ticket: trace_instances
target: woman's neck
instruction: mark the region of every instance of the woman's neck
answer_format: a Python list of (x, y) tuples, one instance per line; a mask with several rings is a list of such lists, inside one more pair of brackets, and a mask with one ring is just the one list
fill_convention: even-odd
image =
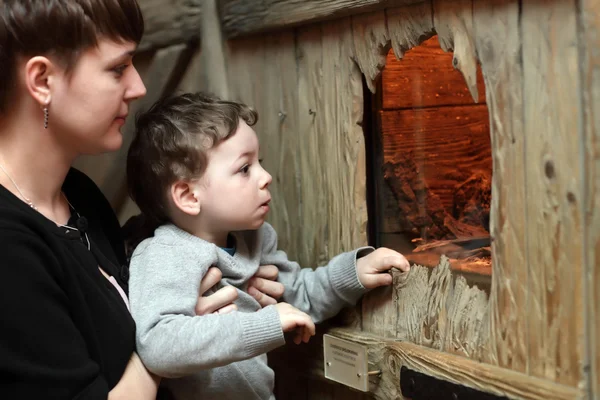
[(5, 171), (0, 171), (0, 183), (19, 198), (25, 201), (24, 197), (31, 201), (40, 212), (52, 220), (63, 219), (65, 213), (64, 202), (61, 198), (61, 188), (74, 158), (67, 157), (49, 130), (45, 130), (42, 126), (36, 126), (35, 121), (13, 114), (9, 120), (3, 120), (0, 124), (0, 163)]

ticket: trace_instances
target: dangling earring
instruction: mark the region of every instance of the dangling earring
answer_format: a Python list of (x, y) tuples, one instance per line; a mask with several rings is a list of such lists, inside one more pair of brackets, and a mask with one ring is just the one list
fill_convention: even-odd
[(44, 115), (44, 128), (46, 129), (48, 128), (49, 110), (47, 106), (46, 105), (43, 109)]

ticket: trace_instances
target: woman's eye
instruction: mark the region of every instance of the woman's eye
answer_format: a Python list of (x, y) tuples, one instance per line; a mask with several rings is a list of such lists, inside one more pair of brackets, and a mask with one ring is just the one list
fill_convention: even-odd
[(113, 69), (113, 70), (118, 76), (122, 76), (125, 70), (128, 66), (127, 64), (123, 64), (125, 65), (121, 65)]

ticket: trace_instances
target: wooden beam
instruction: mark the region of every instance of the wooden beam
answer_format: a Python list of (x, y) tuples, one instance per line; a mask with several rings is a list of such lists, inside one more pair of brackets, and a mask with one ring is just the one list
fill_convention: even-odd
[(225, 35), (229, 38), (260, 32), (296, 26), (307, 23), (377, 10), (381, 10), (389, 6), (399, 6), (420, 3), (424, 0), (258, 0), (254, 1), (242, 0), (222, 0), (219, 5), (220, 9), (221, 22)]
[(476, 0), (473, 4), (473, 24), (476, 32), (475, 43), (485, 81), (486, 91), (486, 102), (489, 107), (493, 165), (490, 232), (494, 240), (492, 244), (492, 284), (490, 300), (490, 342), (487, 362), (516, 371), (528, 373), (527, 321), (530, 316), (522, 310), (528, 299), (528, 266), (526, 262), (525, 183), (523, 123), (521, 41), (519, 34), (519, 0), (490, 0), (484, 2)]
[(381, 377), (370, 377), (370, 390), (376, 398), (381, 399), (400, 398), (399, 377), (402, 366), (438, 379), (465, 386), (485, 392), (516, 399), (546, 400), (550, 398), (569, 400), (584, 398), (580, 389), (533, 377), (507, 369), (487, 364), (406, 342), (390, 341), (367, 333), (341, 328), (331, 328), (328, 333), (340, 338), (366, 345), (369, 359), (369, 368), (382, 371)]
[(585, 230), (584, 258), (585, 268), (584, 276), (586, 299), (585, 304), (587, 315), (586, 319), (587, 347), (585, 365), (590, 367), (583, 369), (588, 371), (588, 395), (590, 399), (600, 398), (600, 292), (599, 288), (600, 278), (600, 113), (600, 55), (597, 51), (600, 47), (600, 0), (583, 0), (579, 8), (580, 52), (580, 63), (582, 70), (582, 85), (583, 93), (582, 104), (584, 131), (583, 141), (584, 155), (583, 160), (585, 167), (583, 172), (584, 188), (584, 203), (583, 226)]
[(164, 0), (138, 0), (145, 22), (145, 32), (138, 50), (143, 51), (151, 49), (160, 48), (176, 44), (199, 40), (201, 31), (202, 11), (201, 4), (203, 0), (170, 0), (168, 6)]
[(583, 262), (585, 231), (582, 225), (585, 200), (583, 178), (584, 159), (583, 126), (581, 122), (579, 64), (577, 44), (576, 2), (557, 2), (546, 0), (522, 3), (521, 23), (523, 60), (523, 100), (525, 145), (527, 250), (528, 258), (527, 267), (529, 275), (527, 308), (519, 307), (519, 319), (526, 318), (528, 325), (528, 352), (529, 374), (571, 386), (580, 386), (583, 382), (583, 357), (585, 351), (583, 286), (584, 276)]
[(205, 90), (218, 96), (225, 99), (229, 99), (229, 91), (228, 86), (226, 65), (223, 43), (223, 38), (218, 17), (217, 4), (217, 0), (204, 0), (204, 11), (202, 15), (202, 36), (204, 39), (201, 44), (203, 65), (202, 66), (209, 78), (205, 83), (206, 85)]

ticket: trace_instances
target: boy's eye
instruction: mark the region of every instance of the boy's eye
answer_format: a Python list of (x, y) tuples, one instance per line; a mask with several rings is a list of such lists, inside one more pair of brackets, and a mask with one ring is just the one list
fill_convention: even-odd
[(258, 161), (262, 166), (263, 161), (262, 157), (261, 159), (258, 160)]
[(242, 174), (247, 174), (249, 170), (250, 166), (249, 164), (245, 164), (242, 168), (240, 168), (239, 172), (244, 173)]

